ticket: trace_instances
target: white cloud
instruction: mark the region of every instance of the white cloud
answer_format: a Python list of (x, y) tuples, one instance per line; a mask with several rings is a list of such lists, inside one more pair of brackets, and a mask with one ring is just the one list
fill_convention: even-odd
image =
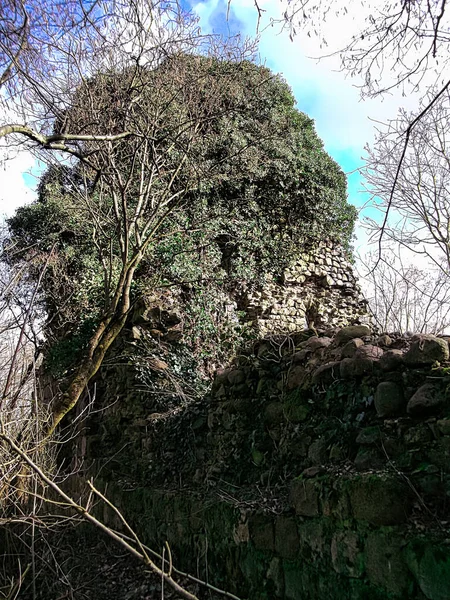
[[(412, 110), (417, 104), (419, 98), (412, 96), (404, 98), (398, 93), (381, 99), (361, 101), (357, 86), (362, 80), (347, 77), (340, 70), (340, 60), (337, 54), (319, 61), (313, 58), (342, 48), (360, 28), (365, 15), (362, 7), (340, 20), (331, 15), (324, 21), (317, 23), (320, 29), (320, 37), (306, 35), (304, 31), (298, 31), (292, 42), (287, 31), (282, 31), (280, 23), (268, 27), (271, 19), (281, 19), (286, 4), (272, 0), (258, 0), (258, 5), (265, 11), (260, 26), (260, 58), (273, 70), (282, 74), (293, 89), (300, 109), (315, 119), (318, 134), (324, 141), (326, 149), (339, 161), (345, 171), (350, 171), (360, 166), (365, 144), (373, 141), (375, 130), (373, 120), (383, 122), (394, 117), (400, 104)], [(240, 32), (245, 35), (254, 36), (257, 28), (257, 13), (254, 0), (232, 0), (228, 6), (228, 0), (208, 0), (194, 4), (193, 8), (199, 17), (203, 31)], [(34, 158), (29, 154), (20, 152), (14, 160), (3, 160), (0, 154), (0, 213), (11, 214), (19, 206), (34, 199), (34, 194), (30, 188), (30, 180), (25, 181), (22, 174), (34, 166)], [(358, 192), (358, 183), (353, 182), (350, 187), (350, 200), (360, 207), (363, 201)], [(328, 45), (320, 47), (320, 39), (325, 39)], [(339, 0), (344, 7), (345, 0)], [(335, 2), (332, 6), (340, 6)]]
[[(267, 0), (258, 3), (265, 11), (261, 24), (260, 45), (261, 59), (274, 70), (283, 74), (293, 89), (300, 108), (316, 119), (317, 130), (329, 149), (352, 149), (362, 153), (364, 144), (373, 140), (374, 130), (372, 119), (382, 122), (394, 117), (400, 104), (411, 109), (416, 108), (419, 96), (410, 95), (405, 99), (399, 91), (383, 98), (361, 101), (359, 87), (363, 83), (361, 78), (351, 78), (341, 71), (340, 55), (333, 53), (346, 46), (356, 32), (360, 29), (365, 16), (362, 6), (358, 7), (359, 12), (338, 18), (331, 17), (319, 23), (320, 35), (310, 37), (300, 30), (291, 42), (288, 30), (281, 31), (281, 24), (270, 26), (264, 25), (272, 19), (276, 20), (282, 18), (283, 4)], [(232, 0), (231, 7), (232, 15), (241, 22), (244, 33), (251, 35), (255, 34), (257, 23), (257, 13), (252, 0)], [(218, 0), (201, 3), (202, 22), (213, 22), (211, 17), (217, 10)], [(328, 46), (321, 46), (320, 39), (325, 39)], [(317, 60), (326, 53), (330, 56)], [(339, 7), (339, 2), (333, 6)]]
[[(362, 78), (351, 77), (341, 70), (341, 61), (338, 50), (344, 48), (361, 29), (368, 10), (355, 4), (345, 16), (339, 17), (330, 12), (325, 20), (316, 19), (318, 35), (307, 36), (307, 30), (298, 30), (291, 41), (288, 30), (283, 31), (280, 21), (287, 4), (270, 0), (259, 0), (258, 5), (265, 11), (260, 22), (260, 58), (269, 68), (283, 75), (293, 90), (300, 110), (304, 111), (315, 120), (316, 129), (328, 152), (340, 163), (344, 171), (348, 173), (363, 165), (364, 145), (373, 143), (377, 126), (395, 118), (400, 105), (408, 110), (415, 110), (419, 103), (419, 95), (410, 93), (406, 98), (399, 90), (378, 98), (361, 100), (360, 89), (363, 82)], [(257, 29), (258, 16), (253, 0), (231, 0), (228, 24), (232, 31), (238, 29), (245, 35), (253, 36)], [(200, 25), (210, 31), (224, 31), (227, 27), (227, 3), (223, 0), (211, 0), (196, 4), (194, 8), (200, 18)], [(349, 200), (359, 208), (369, 200), (368, 194), (363, 194), (363, 183), (359, 175), (353, 175), (349, 185)], [(357, 247), (364, 253), (368, 240), (367, 234), (361, 227), (357, 227)], [(378, 219), (380, 214), (368, 205), (361, 213)], [(337, 9), (349, 3), (339, 0), (331, 5)], [(325, 54), (330, 55), (319, 60)]]
[[(30, 175), (31, 171), (35, 169), (36, 159), (27, 149), (22, 140), (7, 136), (0, 139), (0, 223), (6, 217), (12, 216), (17, 208), (32, 201), (35, 197), (35, 189), (37, 180)], [(2, 93), (0, 97), (0, 124), (27, 122), (19, 110), (15, 111), (9, 104), (6, 94)]]
[(26, 175), (32, 170), (35, 165), (35, 159), (29, 151), (12, 150), (4, 147), (0, 149), (0, 218), (11, 216), (17, 208), (32, 201), (35, 197), (34, 186), (35, 188), (35, 179), (30, 175)]

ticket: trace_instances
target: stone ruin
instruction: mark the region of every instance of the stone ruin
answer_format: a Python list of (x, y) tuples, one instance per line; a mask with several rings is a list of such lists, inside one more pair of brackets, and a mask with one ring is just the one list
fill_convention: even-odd
[(273, 278), (261, 289), (248, 295), (246, 311), (248, 316), (262, 335), (278, 333), (289, 333), (309, 328), (326, 326), (331, 327), (370, 323), (371, 319), (367, 302), (363, 296), (354, 274), (353, 267), (345, 250), (339, 243), (331, 241), (321, 241), (317, 247), (306, 248), (296, 262), (286, 270), (278, 281)]
[[(366, 325), (341, 327), (311, 336), (310, 330), (288, 336), (272, 335), (258, 341), (218, 372), (208, 395), (170, 413), (157, 413), (130, 385), (130, 379), (112, 363), (97, 388), (108, 408), (97, 412), (83, 433), (89, 461), (108, 487), (109, 498), (119, 506), (144, 542), (158, 549), (169, 543), (176, 565), (216, 584), (222, 581), (229, 592), (250, 600), (448, 600), (450, 594), (449, 502), (450, 498), (450, 365), (449, 338), (426, 335), (409, 336), (378, 334)], [(114, 524), (115, 513), (109, 511), (105, 518)], [(157, 376), (170, 378), (168, 366)]]
[[(216, 304), (221, 306), (223, 314), (236, 321), (240, 318), (237, 311), (244, 313), (244, 320), (251, 323), (261, 337), (266, 335), (294, 333), (309, 328), (313, 330), (366, 324), (373, 327), (372, 317), (369, 311), (368, 304), (356, 279), (348, 253), (338, 242), (322, 241), (316, 246), (309, 246), (302, 250), (297, 260), (278, 277), (267, 275), (265, 284), (254, 290), (239, 290), (234, 299), (225, 293), (219, 293)], [(133, 325), (144, 326), (158, 339), (169, 343), (179, 341), (183, 338), (183, 302), (175, 287), (142, 299), (136, 306), (132, 319)]]

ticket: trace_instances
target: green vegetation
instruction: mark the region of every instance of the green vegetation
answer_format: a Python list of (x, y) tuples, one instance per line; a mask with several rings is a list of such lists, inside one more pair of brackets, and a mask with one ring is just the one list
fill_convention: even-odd
[[(129, 129), (131, 119), (135, 128), (145, 132), (145, 141), (138, 137), (116, 142), (110, 156), (101, 163), (97, 155), (69, 166), (51, 167), (42, 178), (36, 203), (20, 209), (8, 223), (16, 246), (14, 260), (26, 260), (31, 280), (35, 280), (52, 247), (53, 255), (43, 281), (41, 298), (50, 323), (47, 332), (52, 340), (75, 337), (73, 344), (78, 347), (79, 332), (87, 330), (83, 324), (99, 321), (110, 308), (112, 293), (120, 277), (123, 261), (123, 237), (129, 235), (128, 246), (137, 245), (135, 232), (122, 226), (131, 221), (137, 206), (142, 178), (157, 174), (149, 192), (155, 199), (138, 219), (163, 220), (139, 259), (130, 292), (134, 299), (162, 288), (177, 286), (186, 305), (192, 347), (201, 338), (200, 360), (211, 355), (213, 346), (222, 345), (227, 355), (245, 335), (239, 323), (228, 320), (217, 300), (222, 293), (238, 301), (240, 287), (253, 285), (268, 273), (278, 274), (304, 242), (312, 238), (335, 237), (349, 244), (356, 211), (346, 203), (346, 178), (336, 163), (327, 155), (310, 119), (296, 109), (294, 97), (282, 78), (248, 61), (233, 62), (182, 55), (164, 61), (158, 69), (129, 68), (120, 73), (99, 74), (74, 94), (73, 103), (63, 116), (78, 133)], [(183, 195), (183, 201), (162, 214), (161, 202), (170, 178), (171, 193)], [(120, 196), (127, 186), (127, 208), (115, 212), (115, 195)], [(148, 160), (146, 173), (133, 170), (137, 161)], [(99, 107), (94, 116), (84, 108), (89, 101)], [(195, 134), (185, 132), (195, 121)], [(155, 146), (144, 154), (141, 145)]]

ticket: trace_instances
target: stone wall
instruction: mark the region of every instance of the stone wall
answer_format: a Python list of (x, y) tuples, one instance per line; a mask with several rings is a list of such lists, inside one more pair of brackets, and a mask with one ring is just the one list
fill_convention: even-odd
[(258, 327), (261, 334), (299, 331), (306, 327), (339, 326), (369, 322), (368, 307), (354, 275), (353, 268), (344, 249), (339, 244), (329, 241), (320, 243), (317, 247), (306, 248), (297, 262), (287, 269), (279, 281), (272, 280), (262, 289), (250, 295), (247, 310), (250, 317)]
[[(372, 318), (369, 313), (368, 304), (354, 275), (353, 267), (345, 250), (337, 243), (327, 241), (315, 246), (310, 246), (303, 249), (300, 258), (278, 278), (267, 276), (266, 284), (249, 292), (241, 290), (236, 295), (238, 302), (225, 294), (218, 295), (217, 302), (223, 317), (232, 321), (242, 320), (251, 322), (261, 336), (268, 334), (291, 333), (308, 327), (315, 328), (343, 326), (353, 324), (372, 323)], [(183, 304), (181, 291), (175, 286), (169, 290), (141, 300), (135, 311), (134, 320), (138, 325), (147, 322), (147, 329), (153, 329), (158, 337), (169, 341), (180, 341), (183, 333)]]
[[(383, 600), (387, 599), (448, 600), (450, 596), (450, 392), (450, 367), (448, 339), (422, 335), (406, 338), (395, 335), (376, 335), (365, 325), (319, 331), (314, 337), (308, 332), (263, 338), (217, 374), (211, 393), (204, 399), (187, 401), (171, 412), (155, 412), (139, 400), (138, 390), (129, 389), (132, 378), (110, 366), (96, 392), (109, 408), (93, 417), (83, 447), (95, 473), (100, 471), (111, 496), (145, 540), (160, 547), (167, 538), (178, 566), (197, 571), (199, 575), (250, 600)], [(171, 378), (160, 371), (154, 376)]]

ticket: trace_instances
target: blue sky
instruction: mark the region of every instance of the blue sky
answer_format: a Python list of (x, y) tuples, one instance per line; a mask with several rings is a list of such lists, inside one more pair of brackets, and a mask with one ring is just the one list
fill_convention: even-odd
[[(317, 38), (308, 36), (300, 30), (291, 42), (287, 31), (282, 31), (281, 25), (267, 26), (271, 17), (277, 19), (282, 15), (283, 3), (278, 0), (261, 0), (257, 3), (265, 10), (260, 26), (259, 50), (261, 62), (276, 72), (282, 74), (292, 89), (297, 101), (297, 107), (315, 120), (316, 129), (330, 155), (336, 160), (347, 174), (349, 201), (359, 208), (365, 207), (360, 216), (380, 219), (380, 213), (369, 205), (370, 195), (363, 191), (363, 181), (357, 170), (363, 165), (364, 145), (373, 143), (375, 134), (374, 121), (385, 122), (394, 118), (400, 105), (405, 106), (405, 99), (400, 93), (381, 98), (362, 101), (358, 87), (362, 82), (356, 78), (351, 78), (340, 70), (340, 56), (320, 59), (324, 51), (320, 46)], [(253, 37), (257, 30), (257, 13), (253, 0), (232, 0), (228, 8), (227, 0), (207, 0), (200, 2), (190, 0), (190, 6), (199, 16), (203, 31), (219, 33), (224, 35), (238, 33)], [(344, 17), (321, 24), (321, 31), (328, 43), (326, 51), (330, 53), (345, 46), (353, 33), (359, 31), (363, 24), (365, 15), (353, 12), (351, 16)], [(366, 237), (359, 226), (356, 232), (358, 236), (357, 248), (366, 245)], [(406, 108), (414, 109), (417, 102), (416, 98), (408, 97)]]
[[(359, 105), (359, 92), (341, 76), (333, 71), (335, 64), (328, 66), (323, 62), (308, 58), (301, 35), (291, 41), (287, 32), (280, 31), (281, 26), (277, 25), (264, 29), (264, 25), (268, 17), (261, 23), (263, 30), (260, 34), (259, 50), (261, 62), (274, 71), (283, 75), (292, 89), (297, 101), (298, 108), (314, 119), (318, 133), (324, 142), (327, 150), (346, 172), (352, 171), (360, 165), (364, 141), (352, 131), (346, 136), (346, 129), (351, 130), (355, 127), (348, 119), (349, 96), (351, 104)], [(226, 0), (209, 0), (190, 4), (200, 17), (200, 25), (204, 31), (210, 31), (224, 35), (238, 33), (245, 35), (254, 36), (257, 30), (257, 13), (252, 3), (232, 0), (227, 16), (228, 5)], [(362, 204), (358, 198), (359, 176), (352, 178), (351, 190), (352, 202), (358, 205)], [(277, 8), (279, 3), (273, 1), (264, 3), (269, 14), (275, 16), (279, 11), (271, 9), (274, 4)], [(336, 83), (344, 88), (344, 93), (335, 94)], [(347, 106), (341, 106), (344, 101)], [(314, 48), (310, 43), (309, 48)]]
[[(283, 75), (293, 90), (299, 108), (315, 120), (317, 132), (324, 142), (325, 147), (348, 175), (349, 201), (359, 208), (368, 200), (368, 195), (362, 193), (363, 182), (357, 170), (362, 164), (365, 144), (373, 141), (374, 127), (370, 117), (378, 121), (385, 121), (395, 116), (400, 103), (404, 103), (399, 95), (377, 100), (361, 101), (357, 85), (361, 82), (340, 72), (340, 62), (337, 56), (322, 60), (307, 57), (320, 57), (323, 52), (315, 36), (309, 37), (300, 30), (292, 42), (287, 32), (281, 31), (281, 25), (267, 27), (270, 18), (280, 18), (284, 4), (278, 0), (259, 0), (259, 4), (265, 11), (260, 27), (259, 59), (274, 71)], [(183, 0), (186, 6), (198, 14), (202, 30), (206, 32), (216, 32), (224, 35), (237, 33), (254, 38), (257, 28), (257, 13), (253, 0), (231, 0), (227, 19), (228, 0)], [(32, 199), (36, 178), (40, 174), (31, 156), (23, 153), (12, 160), (4, 161), (0, 173), (0, 213), (11, 214), (16, 207)], [(327, 52), (343, 47), (353, 32), (360, 29), (365, 16), (352, 13), (351, 17), (338, 21), (333, 20), (321, 24), (322, 32), (328, 43)], [(376, 214), (374, 209), (366, 208), (364, 214), (373, 218)], [(364, 243), (364, 237), (358, 228), (360, 243)], [(27, 174), (31, 170), (34, 175)]]

